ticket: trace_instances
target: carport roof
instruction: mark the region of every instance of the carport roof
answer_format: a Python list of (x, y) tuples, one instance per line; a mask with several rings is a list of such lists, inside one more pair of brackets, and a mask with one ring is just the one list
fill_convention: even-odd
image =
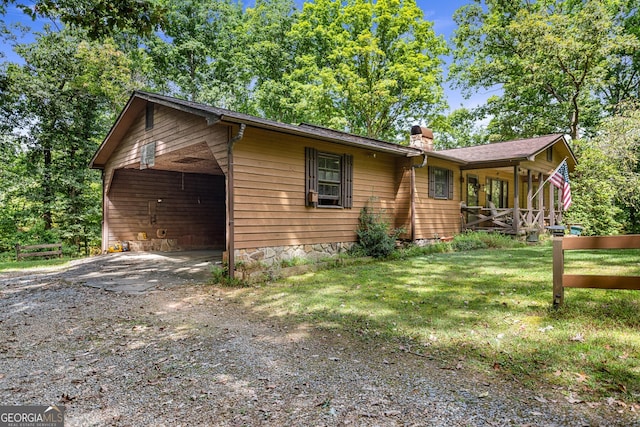
[[(143, 109), (147, 102), (151, 102), (206, 118), (209, 124), (221, 123), (236, 124), (244, 124), (248, 126), (327, 141), (382, 152), (408, 157), (422, 156), (423, 150), (375, 139), (356, 135), (309, 124), (291, 125), (246, 114), (167, 96), (140, 91), (135, 91), (131, 97), (91, 161), (90, 166), (94, 168), (103, 168), (137, 114)], [(447, 156), (430, 153), (431, 154), (458, 163), (462, 162)]]

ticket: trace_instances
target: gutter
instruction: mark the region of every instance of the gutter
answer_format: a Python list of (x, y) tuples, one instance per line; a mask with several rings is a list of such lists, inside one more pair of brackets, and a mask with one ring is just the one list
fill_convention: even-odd
[(227, 191), (227, 221), (228, 225), (227, 236), (228, 266), (228, 272), (229, 278), (233, 279), (235, 270), (235, 246), (234, 242), (235, 238), (234, 225), (234, 214), (235, 210), (234, 203), (234, 172), (233, 149), (235, 143), (242, 139), (246, 128), (246, 124), (241, 123), (237, 134), (228, 141), (228, 154)]
[(421, 164), (412, 164), (411, 167), (410, 181), (411, 191), (410, 212), (411, 218), (411, 241), (414, 242), (416, 235), (415, 229), (416, 223), (416, 217), (415, 200), (416, 196), (415, 179), (415, 169), (425, 167), (427, 164), (428, 157), (426, 153), (422, 152), (423, 159)]

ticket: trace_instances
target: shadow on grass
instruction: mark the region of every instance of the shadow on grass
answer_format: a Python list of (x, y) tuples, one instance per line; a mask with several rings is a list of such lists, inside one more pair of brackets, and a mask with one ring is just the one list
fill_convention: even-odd
[(553, 383), (600, 396), (621, 392), (627, 400), (638, 400), (640, 395), (640, 340), (638, 310), (640, 306), (640, 294), (626, 291), (569, 290), (566, 307), (558, 311), (551, 309), (552, 287), (552, 250), (550, 246), (431, 255), (400, 261), (387, 261), (315, 272), (269, 285), (253, 292), (252, 307), (269, 315), (302, 321), (313, 320), (314, 324), (327, 328), (348, 331), (364, 339), (385, 339), (451, 360), (462, 357), (470, 364), (491, 372), (496, 365), (500, 373), (530, 380), (535, 383)]

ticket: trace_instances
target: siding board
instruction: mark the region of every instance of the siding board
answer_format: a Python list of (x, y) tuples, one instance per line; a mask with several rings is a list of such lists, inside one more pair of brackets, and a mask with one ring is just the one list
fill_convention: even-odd
[[(377, 197), (376, 206), (384, 207), (391, 217), (394, 211), (397, 188), (396, 184), (395, 157), (378, 153), (375, 159), (364, 150), (265, 131), (248, 128), (245, 137), (234, 147), (235, 243), (236, 249), (247, 249), (270, 246), (342, 242), (352, 242), (356, 240), (356, 231), (360, 210), (373, 196)], [(310, 147), (322, 152), (353, 156), (353, 209), (335, 209), (306, 207), (305, 181), (305, 147)]]
[[(184, 181), (180, 173), (163, 171), (122, 169), (116, 171), (108, 204), (109, 245), (116, 241), (135, 241), (139, 232), (145, 232), (149, 239), (156, 238), (158, 229), (167, 229), (166, 239), (177, 239), (179, 249), (214, 248), (225, 248), (225, 196), (224, 177), (204, 174), (185, 174)], [(150, 211), (155, 211), (155, 224), (150, 221)]]

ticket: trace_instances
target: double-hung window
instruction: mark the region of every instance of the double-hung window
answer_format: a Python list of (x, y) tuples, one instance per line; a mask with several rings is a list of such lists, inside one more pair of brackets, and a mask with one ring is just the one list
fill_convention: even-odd
[(430, 166), (428, 169), (429, 179), (429, 197), (436, 199), (453, 200), (453, 194), (454, 185), (453, 180), (453, 170)]
[(341, 155), (333, 153), (320, 152), (314, 148), (308, 147), (305, 149), (306, 195), (306, 205), (312, 207), (333, 207), (352, 208), (353, 169), (353, 156), (345, 154)]

